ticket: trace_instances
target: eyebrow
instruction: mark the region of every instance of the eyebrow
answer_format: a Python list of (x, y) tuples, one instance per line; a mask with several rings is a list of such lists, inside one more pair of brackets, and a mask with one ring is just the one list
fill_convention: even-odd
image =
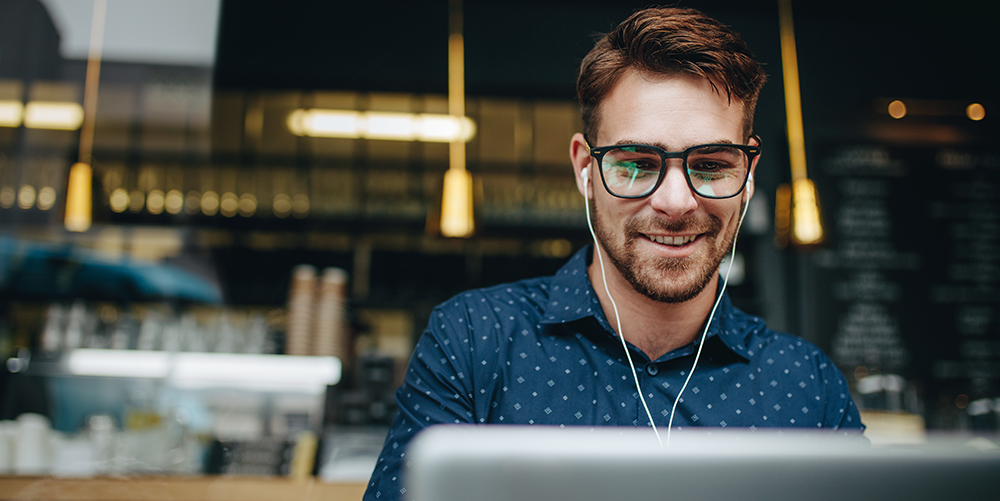
[[(660, 148), (668, 152), (672, 152), (665, 143), (654, 142), (650, 143), (632, 139), (623, 139), (616, 142), (614, 146), (626, 144), (635, 144), (653, 146)], [(734, 144), (731, 140), (725, 139), (720, 139), (703, 143), (695, 144), (688, 146), (691, 147), (706, 144)], [(684, 147), (679, 150), (673, 150), (676, 151), (683, 151)]]

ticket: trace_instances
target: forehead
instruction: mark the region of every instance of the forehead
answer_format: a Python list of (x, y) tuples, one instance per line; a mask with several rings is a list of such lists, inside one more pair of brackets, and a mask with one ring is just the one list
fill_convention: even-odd
[(698, 144), (721, 142), (742, 143), (743, 103), (735, 98), (731, 102), (727, 95), (718, 91), (707, 78), (689, 74), (661, 75), (629, 70), (619, 79), (600, 105), (599, 112), (600, 119), (596, 140), (600, 146), (628, 141), (655, 145), (674, 151)]

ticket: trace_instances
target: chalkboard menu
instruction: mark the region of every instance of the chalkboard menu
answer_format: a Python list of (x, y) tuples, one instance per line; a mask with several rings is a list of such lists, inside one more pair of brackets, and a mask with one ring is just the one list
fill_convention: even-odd
[(858, 144), (841, 144), (821, 148), (812, 174), (820, 191), (828, 240), (812, 254), (816, 279), (810, 284), (815, 302), (817, 337), (826, 343), (834, 359), (851, 380), (862, 380), (869, 374), (902, 376), (917, 401), (892, 405), (925, 414), (929, 428), (977, 427), (969, 425), (980, 415), (988, 417), (995, 429), (1000, 393), (1000, 150)]

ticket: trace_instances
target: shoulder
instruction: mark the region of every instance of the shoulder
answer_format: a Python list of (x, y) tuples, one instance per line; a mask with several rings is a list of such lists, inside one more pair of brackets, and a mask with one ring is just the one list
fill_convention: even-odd
[(490, 317), (498, 314), (515, 312), (521, 315), (543, 311), (548, 301), (552, 277), (539, 277), (482, 288), (470, 290), (460, 293), (439, 304), (434, 310), (434, 315), (439, 318), (452, 317), (464, 317), (470, 320), (482, 319), (483, 316)]
[(437, 348), (444, 349), (465, 347), (455, 355), (466, 358), (471, 351), (481, 351), (488, 346), (494, 348), (502, 337), (497, 335), (523, 331), (535, 332), (548, 302), (551, 277), (540, 277), (462, 292), (439, 304), (430, 314), (426, 328), (415, 348), (419, 351), (431, 343)]
[(801, 337), (790, 333), (773, 330), (761, 318), (747, 314), (732, 306), (726, 313), (730, 318), (728, 323), (736, 331), (731, 333), (741, 339), (740, 348), (745, 349), (745, 355), (750, 359), (752, 364), (767, 370), (775, 370), (782, 374), (808, 374), (814, 376), (808, 379), (818, 384), (828, 384), (834, 380), (838, 382), (844, 379), (841, 373), (829, 356), (817, 345)]
[[(427, 370), (444, 375), (447, 379), (456, 379), (458, 384), (472, 384), (471, 379), (481, 379), (486, 374), (496, 372), (495, 366), (514, 343), (523, 343), (536, 338), (538, 327), (547, 300), (548, 278), (537, 278), (466, 291), (456, 295), (439, 305), (431, 312), (427, 327), (415, 346), (411, 364), (426, 366)], [(525, 336), (514, 336), (520, 332)]]
[(747, 348), (758, 350), (761, 354), (772, 355), (779, 355), (800, 354), (825, 361), (830, 361), (823, 350), (813, 343), (793, 334), (772, 330), (765, 325), (751, 336)]
[(780, 388), (790, 401), (797, 396), (804, 397), (810, 405), (815, 404), (822, 415), (821, 426), (831, 428), (863, 428), (858, 411), (851, 396), (848, 381), (832, 359), (817, 345), (802, 338), (788, 333), (775, 331), (764, 326), (752, 329), (747, 339), (747, 354), (751, 356), (751, 363), (771, 387)]
[(793, 366), (811, 368), (816, 371), (823, 372), (835, 367), (829, 356), (819, 347), (815, 344), (798, 336), (785, 332), (775, 331), (762, 324), (762, 328), (756, 330), (748, 339), (748, 354), (758, 358), (765, 364), (774, 364), (779, 359), (786, 363), (790, 361)]
[(765, 361), (776, 356), (799, 358), (806, 360), (815, 360), (822, 364), (832, 363), (824, 351), (815, 344), (796, 335), (771, 329), (762, 318), (748, 314), (732, 305), (725, 309), (727, 335), (733, 336), (746, 350), (746, 355), (752, 359), (761, 358)]
[(765, 372), (770, 372), (779, 382), (786, 378), (785, 384), (793, 383), (803, 389), (813, 388), (809, 391), (825, 395), (827, 399), (840, 400), (850, 400), (847, 381), (843, 374), (828, 354), (817, 345), (798, 336), (788, 333), (771, 330), (764, 325), (748, 337), (747, 352), (754, 364)]

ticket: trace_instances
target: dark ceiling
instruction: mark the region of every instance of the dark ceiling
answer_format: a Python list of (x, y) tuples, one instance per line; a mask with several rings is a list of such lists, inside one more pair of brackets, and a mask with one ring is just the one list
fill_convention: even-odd
[[(223, 0), (215, 80), (218, 88), (269, 89), (336, 89), (444, 93), (447, 89), (448, 0), (420, 1), (373, 0), (364, 2), (302, 0)], [(958, 0), (939, 2), (892, 0), (850, 5), (844, 2), (795, 2), (796, 30), (803, 88), (818, 88), (844, 95), (991, 99), (995, 88), (997, 40), (994, 34), (1000, 22), (1000, 2), (989, 0)], [(517, 0), (513, 1), (466, 1), (464, 6), (467, 92), (472, 95), (573, 98), (576, 67), (598, 33), (605, 32), (645, 2), (613, 1)], [(678, 3), (698, 8), (739, 30), (775, 80), (780, 80), (780, 53), (778, 43), (777, 1), (689, 1)]]

